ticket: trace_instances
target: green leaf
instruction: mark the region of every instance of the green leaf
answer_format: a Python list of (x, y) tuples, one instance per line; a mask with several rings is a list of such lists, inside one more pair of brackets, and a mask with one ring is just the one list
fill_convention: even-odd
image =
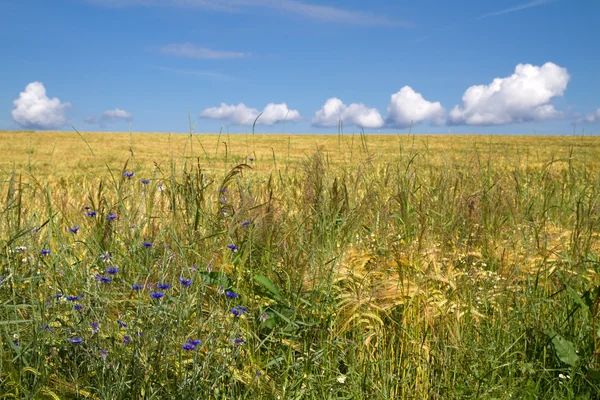
[(559, 360), (566, 364), (570, 366), (574, 366), (579, 362), (579, 357), (576, 353), (573, 344), (558, 334), (554, 333), (550, 336), (552, 337), (551, 342), (553, 346), (557, 356)]
[(600, 383), (600, 370), (595, 369), (591, 369), (587, 371), (590, 379), (597, 383)]
[(273, 295), (274, 295), (274, 298), (279, 298), (281, 297), (281, 293), (279, 289), (277, 287), (268, 277), (261, 275), (254, 277), (254, 280), (267, 290)]
[(575, 303), (575, 304), (579, 305), (584, 312), (588, 310), (588, 306), (586, 304), (583, 300), (574, 289), (568, 286), (567, 285), (566, 289), (569, 294)]
[(219, 285), (227, 288), (231, 286), (232, 282), (231, 278), (227, 274), (220, 272), (201, 272), (200, 274), (203, 278), (206, 283), (213, 285)]

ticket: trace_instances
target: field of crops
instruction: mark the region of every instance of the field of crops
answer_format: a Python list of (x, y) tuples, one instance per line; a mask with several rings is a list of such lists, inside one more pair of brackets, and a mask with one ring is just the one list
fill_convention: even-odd
[(600, 399), (600, 381), (600, 137), (352, 135), (149, 134), (52, 132), (0, 132), (0, 398), (35, 399), (489, 399)]

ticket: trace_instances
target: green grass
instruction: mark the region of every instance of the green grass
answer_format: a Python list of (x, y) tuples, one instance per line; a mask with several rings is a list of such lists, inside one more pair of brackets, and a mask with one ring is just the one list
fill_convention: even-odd
[[(600, 392), (598, 299), (600, 295), (600, 140), (593, 138), (354, 136), (186, 136), (71, 133), (33, 134), (0, 133), (14, 149), (1, 163), (0, 212), (0, 394), (1, 398), (154, 399), (275, 399), (398, 399), (591, 399)], [(170, 283), (163, 299), (152, 299), (158, 283)], [(190, 338), (203, 341), (193, 351), (181, 348)], [(238, 317), (231, 312), (238, 306), (249, 309)], [(98, 280), (98, 276), (113, 278), (108, 284)], [(108, 275), (110, 265), (118, 268), (117, 274)], [(178, 278), (192, 279), (188, 288)], [(226, 290), (240, 295), (229, 299)], [(65, 297), (84, 295), (73, 302)], [(79, 225), (76, 235), (67, 229)]]

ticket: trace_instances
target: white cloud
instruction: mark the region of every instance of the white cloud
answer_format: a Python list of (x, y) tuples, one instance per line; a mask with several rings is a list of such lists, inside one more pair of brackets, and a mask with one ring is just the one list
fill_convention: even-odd
[(500, 125), (520, 122), (539, 121), (555, 118), (561, 115), (550, 102), (554, 97), (563, 95), (570, 78), (567, 70), (553, 63), (549, 62), (540, 67), (529, 64), (520, 64), (516, 66), (514, 74), (505, 78), (496, 78), (490, 85), (478, 85), (468, 88), (462, 98), (463, 106), (455, 106), (450, 113), (450, 123), (458, 125), (462, 124), (471, 125)]
[(596, 111), (581, 118), (576, 121), (579, 123), (589, 123), (600, 122), (600, 109), (599, 107)]
[(177, 56), (186, 58), (199, 59), (226, 59), (243, 58), (249, 56), (250, 54), (239, 52), (213, 50), (208, 48), (198, 47), (190, 43), (184, 43), (182, 44), (171, 44), (160, 47), (160, 52), (164, 54)]
[(355, 25), (390, 25), (413, 26), (411, 22), (392, 20), (385, 16), (365, 13), (342, 8), (310, 3), (297, 0), (86, 0), (89, 2), (109, 6), (121, 7), (128, 6), (168, 6), (193, 9), (198, 8), (221, 12), (235, 13), (254, 8), (274, 10), (321, 22), (354, 24)]
[(133, 114), (122, 109), (116, 108), (117, 109), (104, 111), (101, 116), (101, 120), (108, 122), (114, 122), (118, 120), (122, 120), (129, 121), (133, 120)]
[(211, 119), (226, 120), (235, 124), (242, 124), (246, 125), (253, 124), (257, 117), (261, 114), (256, 125), (271, 125), (285, 121), (296, 121), (301, 118), (300, 113), (296, 110), (290, 110), (286, 103), (270, 103), (263, 109), (262, 114), (255, 108), (249, 108), (243, 102), (236, 105), (229, 105), (225, 103), (221, 103), (219, 107), (208, 108), (200, 113), (200, 117)]
[(11, 112), (13, 120), (21, 126), (25, 128), (44, 129), (54, 129), (62, 127), (68, 123), (66, 112), (70, 107), (70, 103), (63, 103), (57, 98), (49, 98), (46, 94), (46, 90), (44, 86), (41, 82), (32, 82), (27, 85), (24, 92), (21, 92), (19, 98), (13, 101), (15, 108)]
[(101, 126), (105, 126), (111, 123), (122, 121), (131, 121), (135, 118), (133, 114), (124, 110), (117, 108), (113, 110), (104, 111), (97, 119), (95, 115), (92, 115), (84, 118), (85, 123), (93, 125), (98, 124)]
[(432, 102), (425, 100), (421, 94), (416, 92), (410, 86), (404, 86), (400, 91), (392, 95), (387, 109), (388, 115), (388, 120), (389, 124), (400, 128), (408, 127), (412, 123), (416, 124), (424, 121), (428, 121), (435, 125), (443, 125), (446, 117), (446, 111), (439, 102)]
[(368, 108), (363, 104), (352, 103), (348, 106), (343, 103), (340, 99), (334, 97), (327, 100), (323, 107), (315, 113), (312, 122), (314, 126), (326, 127), (337, 126), (340, 120), (347, 124), (354, 125), (365, 128), (379, 128), (383, 126), (384, 122), (378, 110), (374, 108)]

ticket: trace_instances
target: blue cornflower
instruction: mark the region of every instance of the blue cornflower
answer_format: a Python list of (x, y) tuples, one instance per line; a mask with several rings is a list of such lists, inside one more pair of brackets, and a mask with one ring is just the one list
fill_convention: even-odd
[(166, 283), (160, 283), (156, 286), (160, 289), (163, 290), (169, 289), (171, 286), (170, 284)]
[(153, 298), (156, 299), (160, 299), (165, 296), (163, 292), (160, 292), (156, 291), (158, 292), (153, 292), (149, 295)]
[(76, 234), (79, 232), (77, 231), (81, 228), (79, 226), (75, 226), (73, 227), (69, 227), (68, 229), (71, 233)]
[(237, 306), (231, 310), (232, 314), (237, 317), (241, 316), (248, 312), (250, 310), (246, 307), (244, 307), (239, 305)]
[(41, 254), (45, 256), (50, 254), (51, 252), (51, 250), (47, 249), (43, 249), (40, 251), (40, 255)]
[(89, 211), (85, 214), (89, 217), (95, 217), (97, 214), (97, 212), (95, 211)]
[(114, 266), (110, 266), (106, 271), (108, 274), (113, 275), (117, 274), (119, 270), (118, 269), (118, 268)]
[(123, 343), (125, 347), (129, 342), (130, 344), (132, 340), (130, 336), (129, 335), (125, 335), (123, 339)]
[(145, 241), (142, 243), (143, 247), (149, 248), (153, 246), (154, 245), (150, 242)]
[(55, 300), (56, 299), (59, 299), (63, 297), (63, 295), (59, 293), (59, 294), (54, 295)]
[(181, 277), (179, 279), (181, 285), (185, 287), (189, 287), (192, 283), (192, 280), (190, 279), (185, 279)]
[(124, 176), (126, 176), (127, 178), (131, 178), (136, 174), (132, 171), (124, 171)]
[(70, 338), (69, 341), (72, 344), (79, 344), (83, 342), (83, 338), (79, 337), (72, 337), (74, 338)]
[(117, 219), (115, 218), (117, 218), (117, 215), (115, 214), (110, 214), (105, 218), (110, 221)]
[(243, 338), (239, 338), (239, 337), (234, 339), (234, 343), (237, 345), (241, 345), (245, 344), (245, 340)]
[(148, 185), (150, 182), (150, 180), (145, 179), (141, 179), (140, 182), (145, 185)]
[(196, 346), (190, 343), (186, 343), (182, 345), (182, 349), (187, 351), (191, 351), (195, 349)]
[(40, 330), (45, 330), (50, 332), (54, 331), (53, 330), (50, 326), (46, 324), (47, 325), (39, 326)]
[(236, 293), (228, 290), (228, 291), (225, 292), (225, 294), (228, 298), (233, 299), (239, 297), (239, 294)]
[(79, 295), (75, 296), (67, 296), (67, 300), (70, 301), (76, 301), (82, 298), (84, 296), (82, 295)]
[(120, 320), (117, 320), (117, 322), (120, 328), (127, 328), (127, 324), (126, 324)]
[(201, 344), (201, 340), (197, 339), (188, 339), (188, 340), (187, 344), (188, 343), (194, 346), (195, 347)]
[(235, 253), (236, 252), (237, 252), (239, 248), (238, 247), (238, 246), (231, 244), (227, 246), (231, 251)]
[(112, 282), (112, 278), (99, 275), (96, 276), (96, 281), (103, 283), (110, 283)]
[(242, 222), (241, 225), (242, 227), (246, 227), (250, 225), (251, 223), (251, 221), (244, 221), (246, 222)]
[(95, 321), (91, 323), (92, 333), (95, 334), (99, 332), (99, 323)]
[(79, 311), (83, 310), (83, 305), (79, 304), (75, 304), (77, 305), (74, 305), (74, 310)]
[(142, 289), (142, 288), (143, 287), (137, 284), (133, 284), (131, 288), (133, 289), (131, 290), (138, 291)]
[(84, 206), (84, 210), (88, 211), (89, 210), (92, 208), (89, 206)]

